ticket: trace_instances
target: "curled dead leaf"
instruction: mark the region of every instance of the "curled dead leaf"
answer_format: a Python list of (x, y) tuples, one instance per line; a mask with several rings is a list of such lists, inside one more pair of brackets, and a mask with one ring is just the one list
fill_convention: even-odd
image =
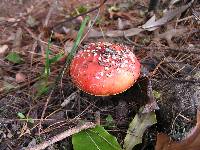
[(155, 15), (151, 18), (143, 25), (142, 26), (143, 29), (150, 31), (152, 31), (163, 25), (167, 23), (173, 19), (178, 16), (190, 7), (194, 1), (195, 0), (193, 0), (187, 4), (177, 8), (167, 11), (163, 16), (163, 17), (157, 20), (156, 21)]
[(199, 150), (200, 148), (200, 112), (198, 109), (197, 114), (197, 121), (196, 125), (186, 137), (186, 138), (181, 141), (177, 142), (173, 141), (170, 140), (170, 137), (164, 134), (158, 134), (157, 136), (157, 140), (155, 150)]
[(135, 116), (131, 123), (130, 122), (129, 127), (127, 131), (127, 134), (124, 140), (124, 146), (123, 144), (124, 150), (132, 150), (137, 144), (142, 143), (142, 137), (146, 129), (156, 123), (157, 123), (157, 121), (156, 117), (155, 112), (143, 113), (142, 114), (143, 110), (142, 107), (139, 112)]

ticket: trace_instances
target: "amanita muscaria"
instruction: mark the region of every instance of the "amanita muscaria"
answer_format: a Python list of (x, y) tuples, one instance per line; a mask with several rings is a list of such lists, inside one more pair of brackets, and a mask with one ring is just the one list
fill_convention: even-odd
[(85, 46), (85, 48), (77, 53), (73, 59), (70, 66), (70, 73), (72, 80), (77, 87), (89, 94), (99, 96), (104, 96), (113, 95), (121, 93), (129, 88), (136, 82), (139, 77), (140, 73), (140, 63), (132, 51), (128, 47), (121, 44), (116, 44), (105, 42), (99, 42), (97, 43), (91, 43)]

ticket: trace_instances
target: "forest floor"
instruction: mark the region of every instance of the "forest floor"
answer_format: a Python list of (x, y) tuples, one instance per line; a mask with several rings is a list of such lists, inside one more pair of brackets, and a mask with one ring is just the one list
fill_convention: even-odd
[[(158, 107), (154, 108), (153, 104), (149, 104), (151, 108), (147, 110), (146, 114), (153, 112), (156, 116), (156, 122), (151, 126), (141, 121), (141, 128), (134, 127), (135, 131), (144, 130), (141, 135), (136, 135), (142, 137), (142, 142), (134, 147), (135, 150), (167, 150), (166, 144), (178, 149), (185, 148), (184, 144), (188, 145), (188, 150), (199, 150), (200, 144), (200, 127), (200, 114), (198, 110), (200, 101), (200, 1), (187, 2), (182, 0), (174, 4), (164, 0), (158, 5), (155, 14), (148, 14), (149, 0), (120, 0), (96, 1), (88, 0), (84, 1), (72, 0), (68, 1), (64, 0), (1, 0), (0, 7), (0, 150), (18, 150), (36, 146), (46, 140), (71, 129), (79, 127), (80, 122), (88, 122), (101, 125), (111, 134), (116, 137), (122, 148), (129, 125), (136, 114), (142, 115), (140, 108), (149, 103), (149, 92)], [(65, 61), (74, 44), (82, 22), (87, 14), (91, 18), (84, 31), (84, 37), (79, 46), (79, 50), (89, 43), (103, 41), (124, 44), (131, 48), (142, 64), (142, 74), (139, 80), (128, 90), (120, 94), (112, 96), (92, 96), (78, 89), (71, 80)], [(71, 134), (51, 145), (46, 144), (47, 150), (64, 149), (71, 150), (73, 147)], [(84, 13), (98, 6), (101, 2), (105, 4), (88, 13)], [(44, 75), (47, 69), (51, 70), (48, 75)], [(54, 61), (47, 65), (47, 59)], [(61, 75), (63, 69), (66, 69), (65, 73)], [(168, 140), (170, 136), (172, 141)]]

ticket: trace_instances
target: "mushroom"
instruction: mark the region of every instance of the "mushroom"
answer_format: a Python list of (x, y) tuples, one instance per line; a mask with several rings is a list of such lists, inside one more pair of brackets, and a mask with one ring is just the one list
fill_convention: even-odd
[(98, 42), (96, 43), (91, 43), (85, 46), (83, 50), (79, 51), (75, 56), (71, 63), (70, 68), (70, 73), (72, 80), (77, 87), (83, 91), (92, 95), (99, 96), (104, 96), (115, 95), (123, 92), (132, 86), (136, 82), (139, 77), (140, 73), (140, 63), (132, 51), (128, 47), (121, 44), (115, 44), (107, 42)]

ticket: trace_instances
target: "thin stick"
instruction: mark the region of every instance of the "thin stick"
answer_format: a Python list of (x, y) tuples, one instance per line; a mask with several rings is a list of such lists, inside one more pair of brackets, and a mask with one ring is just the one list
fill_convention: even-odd
[(57, 1), (54, 1), (51, 6), (45, 19), (45, 21), (43, 25), (43, 27), (48, 27), (48, 23), (52, 13), (54, 10), (56, 6)]
[(189, 79), (175, 78), (169, 77), (171, 78), (159, 77), (153, 77), (153, 79), (161, 80), (165, 80), (170, 82), (174, 82), (187, 83), (198, 84), (199, 85), (200, 84), (200, 80), (194, 79)]
[(148, 47), (141, 45), (135, 45), (135, 49), (137, 50), (141, 50), (141, 48), (148, 51), (148, 50), (161, 51), (161, 50), (164, 51), (169, 51), (174, 52), (185, 53), (196, 54), (200, 54), (200, 52), (198, 48), (193, 49), (185, 48), (168, 48), (170, 47), (166, 48), (154, 47)]
[(37, 145), (33, 146), (29, 148), (25, 148), (25, 150), (40, 150), (44, 149), (53, 144), (66, 138), (67, 137), (68, 137), (74, 134), (86, 129), (93, 128), (95, 127), (95, 124), (91, 122), (88, 122), (80, 126), (77, 126), (66, 131), (64, 131), (64, 132), (54, 136), (48, 140), (45, 141)]
[(38, 131), (40, 136), (40, 132), (42, 128), (42, 124), (45, 113), (50, 100), (52, 95), (54, 91), (54, 88), (53, 88), (50, 93), (45, 103), (44, 108), (42, 112), (41, 118), (39, 124), (39, 130)]
[(98, 4), (100, 5), (96, 7), (91, 9), (86, 12), (80, 14), (76, 16), (69, 18), (68, 17), (65, 21), (59, 22), (55, 25), (49, 28), (51, 29), (55, 29), (60, 27), (65, 23), (73, 20), (74, 19), (75, 19), (80, 16), (84, 16), (87, 15), (87, 14), (92, 12), (98, 9), (103, 5), (105, 4), (107, 0), (102, 0), (104, 1), (100, 4)]

